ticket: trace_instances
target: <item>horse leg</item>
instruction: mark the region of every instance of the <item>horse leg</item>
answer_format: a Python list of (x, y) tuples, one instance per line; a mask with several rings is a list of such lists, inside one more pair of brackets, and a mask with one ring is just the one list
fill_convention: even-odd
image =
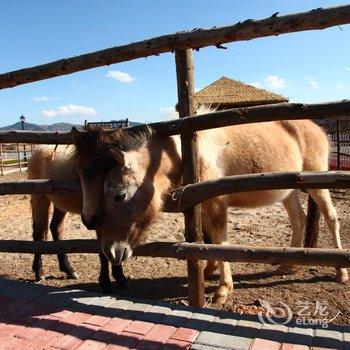
[(128, 284), (128, 280), (125, 276), (123, 272), (122, 264), (118, 265), (112, 265), (112, 274), (117, 283), (117, 287), (121, 289), (123, 289), (127, 288)]
[[(213, 243), (216, 244), (226, 245), (229, 244), (227, 236), (227, 207), (222, 198), (216, 198), (216, 199), (203, 203), (202, 208), (207, 214), (209, 223), (211, 228), (212, 238)], [(215, 293), (213, 301), (218, 304), (224, 304), (226, 301), (228, 296), (233, 290), (233, 281), (230, 267), (229, 262), (218, 261), (218, 264), (220, 272), (220, 277), (219, 286)]]
[[(50, 224), (50, 228), (54, 241), (58, 241), (61, 240), (64, 232), (64, 226), (68, 213), (60, 210), (56, 207), (54, 207), (53, 216)], [(68, 279), (78, 279), (78, 275), (71, 266), (68, 259), (67, 254), (63, 253), (57, 255), (59, 264), (60, 271), (66, 273)]]
[[(209, 216), (204, 213), (202, 213), (202, 223), (203, 239), (205, 244), (212, 244), (212, 230), (210, 226), (210, 222), (208, 217)], [(204, 270), (204, 277), (206, 280), (210, 278), (218, 268), (218, 264), (217, 261), (212, 260), (208, 260), (206, 266)]]
[[(303, 231), (305, 226), (306, 220), (306, 216), (304, 212), (300, 202), (298, 190), (295, 190), (282, 202), (285, 209), (286, 210), (290, 220), (292, 231), (292, 237), (290, 247), (301, 247), (302, 243), (303, 235)], [(276, 272), (279, 274), (293, 274), (295, 271), (294, 267), (290, 265), (288, 266), (282, 265), (277, 268)]]
[[(321, 212), (324, 216), (325, 221), (328, 227), (331, 232), (334, 244), (337, 249), (342, 249), (342, 246), (340, 236), (340, 227), (338, 218), (336, 210), (333, 206), (329, 190), (327, 189), (315, 189), (311, 190), (308, 190), (309, 193), (318, 206)], [(344, 268), (336, 268), (337, 276), (337, 281), (342, 283), (346, 283), (349, 279), (347, 270)]]
[[(31, 198), (32, 215), (33, 241), (46, 241), (47, 237), (48, 225), (49, 212), (50, 202), (46, 196), (42, 195), (32, 195)], [(36, 281), (40, 281), (45, 279), (42, 269), (42, 261), (40, 253), (35, 253), (32, 268), (35, 274)]]
[[(108, 260), (103, 253), (99, 253), (100, 265), (99, 284), (102, 292), (106, 294), (113, 294), (113, 289), (111, 281), (109, 275), (109, 264)], [(100, 235), (98, 231), (96, 231), (97, 237), (99, 239), (100, 239)]]

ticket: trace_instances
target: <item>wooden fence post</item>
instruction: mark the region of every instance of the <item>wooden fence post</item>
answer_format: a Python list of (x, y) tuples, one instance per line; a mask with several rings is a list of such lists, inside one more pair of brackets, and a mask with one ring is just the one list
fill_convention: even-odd
[(22, 171), (22, 166), (21, 162), (20, 149), (19, 143), (17, 143), (17, 150), (18, 158), (19, 170)]
[(318, 234), (320, 215), (320, 211), (317, 205), (310, 195), (309, 194), (308, 203), (307, 216), (305, 230), (305, 239), (304, 246), (307, 247), (311, 248), (316, 247), (317, 244)]
[[(180, 118), (188, 117), (195, 114), (196, 108), (194, 98), (194, 67), (193, 63), (192, 48), (185, 50), (180, 50), (175, 52), (178, 94), (178, 109)], [(182, 166), (183, 164), (183, 180), (185, 185), (188, 184), (198, 182), (199, 178), (198, 169), (198, 156), (197, 133), (181, 134)], [(205, 303), (204, 292), (204, 279), (202, 261), (197, 260), (187, 260), (188, 274), (188, 283), (189, 305), (196, 306), (202, 307)], [(202, 242), (201, 211), (200, 204), (184, 212), (185, 222), (185, 237), (187, 242)]]
[(4, 173), (3, 157), (3, 145), (4, 144), (0, 143), (0, 166), (1, 174), (3, 177)]
[(340, 126), (341, 122), (340, 121), (340, 117), (338, 116), (336, 123), (336, 128), (337, 146), (337, 170), (341, 170), (341, 153), (340, 136), (340, 132), (341, 128)]

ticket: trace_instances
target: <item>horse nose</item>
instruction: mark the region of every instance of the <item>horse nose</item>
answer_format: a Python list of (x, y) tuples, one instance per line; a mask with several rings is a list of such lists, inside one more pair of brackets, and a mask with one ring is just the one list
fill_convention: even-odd
[(99, 215), (95, 214), (96, 215), (92, 216), (90, 220), (87, 220), (82, 213), (81, 218), (83, 223), (89, 231), (90, 230), (97, 229), (97, 228), (101, 223), (102, 221)]
[(102, 250), (104, 254), (110, 262), (114, 265), (119, 265), (124, 261), (131, 257), (132, 253), (132, 250), (128, 243), (118, 243), (116, 242), (111, 245), (106, 244), (102, 246)]

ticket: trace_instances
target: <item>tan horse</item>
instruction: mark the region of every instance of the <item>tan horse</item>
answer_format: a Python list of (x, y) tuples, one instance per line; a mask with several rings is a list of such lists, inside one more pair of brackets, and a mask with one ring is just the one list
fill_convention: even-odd
[[(54, 240), (60, 240), (64, 232), (64, 225), (69, 212), (79, 214), (82, 212), (82, 195), (31, 195), (33, 227), (33, 239), (41, 241), (47, 239), (49, 215), (51, 203), (54, 205), (52, 219), (50, 224), (50, 228)], [(74, 155), (75, 150), (74, 146), (59, 146), (55, 148), (48, 146), (44, 146), (36, 149), (28, 164), (28, 179), (57, 179), (78, 180), (75, 171), (75, 165), (76, 161)], [(108, 261), (104, 255), (100, 253), (100, 258), (101, 266), (99, 280), (102, 291), (108, 293), (112, 293), (112, 287), (109, 275), (109, 270)], [(78, 276), (70, 264), (66, 254), (58, 254), (59, 267), (61, 271), (66, 273), (68, 278), (76, 279)], [(35, 254), (33, 264), (33, 269), (37, 281), (44, 279), (44, 274), (42, 268), (41, 254)], [(125, 285), (126, 279), (123, 274), (121, 265), (112, 267), (112, 272), (113, 276), (118, 282), (119, 286)], [(94, 223), (89, 229), (96, 228)], [(99, 202), (99, 197), (97, 196), (96, 204)]]
[[(131, 256), (133, 248), (142, 240), (148, 227), (162, 210), (162, 197), (171, 189), (178, 187), (181, 183), (181, 161), (179, 142), (179, 137), (158, 138), (150, 132), (129, 135), (124, 129), (109, 133), (99, 130), (92, 130), (84, 134), (73, 129), (72, 133), (77, 149), (77, 172), (82, 183), (84, 206), (82, 214), (88, 223), (97, 214), (102, 222), (100, 230), (103, 253), (114, 264), (119, 264)], [(322, 129), (309, 120), (302, 120), (240, 125), (199, 132), (199, 156), (200, 180), (208, 180), (230, 175), (269, 172), (304, 171), (323, 171), (328, 170), (329, 143), (326, 135)], [(269, 205), (281, 201), (289, 215), (293, 232), (291, 246), (301, 246), (305, 217), (296, 190), (272, 190), (258, 192), (238, 193), (219, 197), (202, 203), (204, 233), (209, 233), (216, 244), (228, 244), (226, 223), (228, 207), (236, 207), (251, 208)], [(328, 190), (324, 189), (316, 189), (308, 191), (319, 207), (332, 234), (335, 247), (341, 249), (338, 218)], [(234, 288), (229, 262), (219, 262), (220, 274), (219, 286), (214, 298), (219, 303), (223, 303)], [(103, 206), (97, 211), (91, 200), (102, 187), (104, 188)], [(346, 269), (337, 269), (337, 281), (346, 282), (348, 277)], [(213, 262), (208, 262), (205, 272), (206, 276), (212, 274), (217, 265)]]

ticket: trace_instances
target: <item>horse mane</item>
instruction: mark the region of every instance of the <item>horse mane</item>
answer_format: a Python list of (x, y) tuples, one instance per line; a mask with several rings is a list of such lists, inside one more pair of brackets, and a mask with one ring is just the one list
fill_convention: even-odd
[(106, 149), (112, 149), (115, 151), (121, 151), (125, 152), (139, 149), (146, 146), (152, 140), (153, 133), (152, 129), (147, 126), (145, 126), (144, 130), (138, 131), (131, 131), (127, 129), (115, 129), (111, 130), (105, 129), (99, 126), (86, 126), (83, 132), (79, 132), (79, 136), (74, 139), (74, 143), (76, 147), (76, 154), (83, 155), (87, 155), (97, 150)]

